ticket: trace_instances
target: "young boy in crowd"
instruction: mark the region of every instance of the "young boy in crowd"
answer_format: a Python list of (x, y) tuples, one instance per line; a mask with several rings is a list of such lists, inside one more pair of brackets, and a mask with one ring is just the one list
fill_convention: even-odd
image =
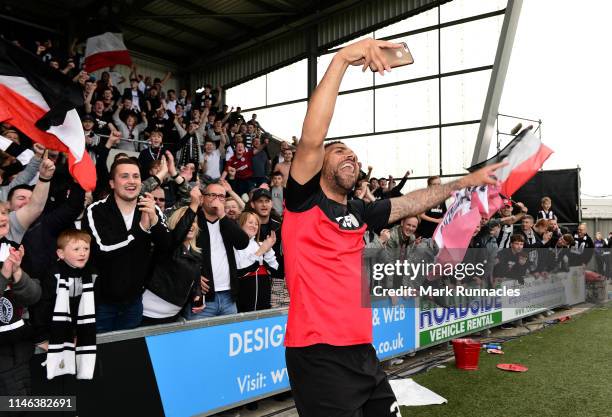
[(274, 209), (278, 214), (282, 216), (283, 210), (284, 189), (283, 182), (284, 184), (283, 175), (280, 171), (275, 171), (271, 177), (271, 186), (272, 204)]
[(141, 168), (141, 178), (144, 180), (150, 176), (149, 170), (153, 162), (161, 159), (163, 155), (165, 155), (166, 150), (162, 143), (163, 137), (163, 132), (159, 130), (153, 130), (149, 137), (150, 145), (145, 149), (141, 151), (138, 158), (138, 162)]
[(545, 220), (557, 219), (557, 217), (553, 211), (552, 208), (552, 201), (550, 197), (546, 196), (541, 199), (541, 203), (540, 206), (541, 210), (538, 211), (537, 215), (537, 219), (547, 219)]
[(57, 241), (57, 252), (58, 260), (49, 273), (42, 281), (42, 296), (40, 302), (33, 307), (31, 313), (35, 331), (35, 341), (38, 346), (47, 351), (46, 369), (48, 380), (60, 375), (76, 374), (77, 379), (92, 379), (96, 357), (96, 340), (95, 307), (93, 287), (96, 276), (88, 266), (91, 238), (86, 231), (72, 229), (61, 232)]

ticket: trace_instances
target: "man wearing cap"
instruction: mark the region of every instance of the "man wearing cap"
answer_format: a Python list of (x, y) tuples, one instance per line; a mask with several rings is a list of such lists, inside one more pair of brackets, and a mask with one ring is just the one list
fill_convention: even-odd
[(281, 226), (280, 216), (272, 210), (272, 195), (270, 190), (263, 188), (257, 188), (253, 193), (250, 204), (250, 209), (258, 215), (260, 223), (259, 241), (262, 242), (274, 231), (276, 235), (276, 241), (273, 247), (276, 258), (279, 263), (279, 268), (271, 274), (272, 282), (272, 293), (271, 304), (273, 308), (278, 307), (288, 302), (284, 280), (284, 265), (282, 249)]
[[(527, 208), (521, 203), (516, 203), (514, 206), (512, 201), (508, 199), (503, 199), (503, 206), (500, 211), (499, 219), (501, 223), (501, 230), (498, 236), (498, 247), (500, 251), (505, 248), (509, 248), (511, 244), (510, 239), (514, 232), (514, 224), (522, 220), (522, 219), (528, 212)], [(513, 208), (521, 209), (517, 214), (513, 214)]]

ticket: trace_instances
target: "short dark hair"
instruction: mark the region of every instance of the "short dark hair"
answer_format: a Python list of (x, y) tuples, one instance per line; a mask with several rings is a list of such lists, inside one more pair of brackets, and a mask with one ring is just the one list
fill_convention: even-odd
[(128, 154), (123, 152), (118, 152), (120, 153), (116, 153), (114, 156), (113, 162), (117, 160), (117, 159), (124, 158), (129, 158), (129, 156)]
[(344, 144), (344, 142), (337, 140), (339, 141), (331, 141), (324, 144), (324, 149), (326, 149), (331, 146), (337, 144), (341, 144), (346, 146), (346, 144)]
[(17, 190), (28, 190), (33, 192), (34, 186), (31, 186), (26, 184), (22, 184), (14, 187), (10, 190), (7, 196), (7, 201), (10, 201), (12, 197)]
[(564, 234), (563, 233), (562, 238), (569, 246), (573, 246), (575, 242), (575, 241), (572, 235), (570, 234)]
[(114, 161), (111, 167), (110, 172), (110, 179), (114, 179), (115, 172), (118, 166), (123, 165), (132, 165), (137, 166), (140, 172), (140, 166), (136, 159), (130, 158), (122, 158)]
[(272, 173), (272, 177), (279, 176), (284, 177), (283, 173), (280, 171), (275, 171)]
[(511, 244), (512, 243), (517, 242), (525, 242), (525, 239), (523, 235), (521, 234), (513, 234), (510, 239)]

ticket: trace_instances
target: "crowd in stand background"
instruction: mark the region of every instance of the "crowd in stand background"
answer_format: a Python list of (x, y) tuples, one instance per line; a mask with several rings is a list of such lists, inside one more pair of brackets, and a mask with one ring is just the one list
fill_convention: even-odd
[[(279, 155), (271, 155), (268, 146), (271, 136), (263, 129), (254, 113), (247, 121), (239, 108), (230, 108), (222, 102), (222, 90), (208, 85), (197, 91), (164, 89), (165, 79), (155, 79), (139, 74), (135, 66), (126, 81), (112, 72), (103, 72), (99, 80), (78, 68), (76, 56), (59, 63), (49, 42), (39, 44), (35, 52), (51, 67), (71, 77), (83, 90), (84, 105), (80, 110), (87, 150), (97, 166), (97, 190), (86, 194), (68, 174), (66, 156), (43, 148), (6, 123), (0, 128), (0, 134), (34, 151), (34, 157), (24, 166), (9, 154), (1, 153), (0, 254), (3, 260), (0, 275), (0, 395), (24, 395), (29, 392), (28, 361), (35, 347), (48, 351), (48, 376), (60, 373), (65, 361), (52, 359), (77, 349), (77, 374), (92, 377), (83, 353), (95, 351), (95, 333), (287, 306), (290, 299), (285, 286), (281, 234), (284, 188), (288, 179), (295, 143), (281, 142)], [(561, 270), (570, 265), (588, 263), (586, 248), (594, 248), (602, 272), (609, 274), (609, 250), (612, 240), (590, 239), (584, 224), (573, 234), (558, 226), (550, 199), (544, 198), (535, 220), (524, 205), (507, 200), (499, 215), (479, 228), (469, 245), (489, 251), (490, 278), (508, 276), (521, 281), (527, 273), (550, 269)], [(447, 208), (442, 204), (417, 217), (404, 219), (377, 235), (366, 233), (367, 247), (411, 249), (418, 247), (435, 248), (430, 239)], [(371, 201), (399, 196), (410, 174), (409, 170), (401, 180), (371, 177), (372, 166), (362, 173), (351, 197)], [(535, 259), (533, 248), (548, 248), (548, 259)], [(440, 184), (440, 177), (430, 177), (427, 186)], [(496, 284), (488, 278), (477, 285), (492, 286)]]

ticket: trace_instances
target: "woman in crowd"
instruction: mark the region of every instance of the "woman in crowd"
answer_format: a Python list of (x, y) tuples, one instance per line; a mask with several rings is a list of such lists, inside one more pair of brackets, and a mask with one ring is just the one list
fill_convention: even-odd
[(241, 250), (234, 250), (240, 286), (237, 303), (238, 311), (242, 312), (262, 310), (271, 308), (271, 281), (270, 274), (278, 269), (279, 265), (272, 247), (277, 240), (274, 232), (261, 243), (257, 242), (260, 229), (259, 217), (255, 213), (249, 212), (244, 212), (240, 215), (239, 223), (250, 239), (248, 247)]
[[(174, 322), (185, 304), (192, 301), (195, 296), (194, 288), (199, 288), (200, 276), (200, 257), (201, 250), (195, 245), (200, 230), (197, 224), (197, 220), (190, 224), (186, 224), (184, 213), (189, 208), (185, 206), (176, 210), (168, 220), (168, 226), (172, 232), (173, 245), (171, 253), (167, 256), (160, 256), (143, 296), (143, 318), (142, 325), (153, 325)], [(203, 310), (203, 305), (193, 307), (193, 313)]]

